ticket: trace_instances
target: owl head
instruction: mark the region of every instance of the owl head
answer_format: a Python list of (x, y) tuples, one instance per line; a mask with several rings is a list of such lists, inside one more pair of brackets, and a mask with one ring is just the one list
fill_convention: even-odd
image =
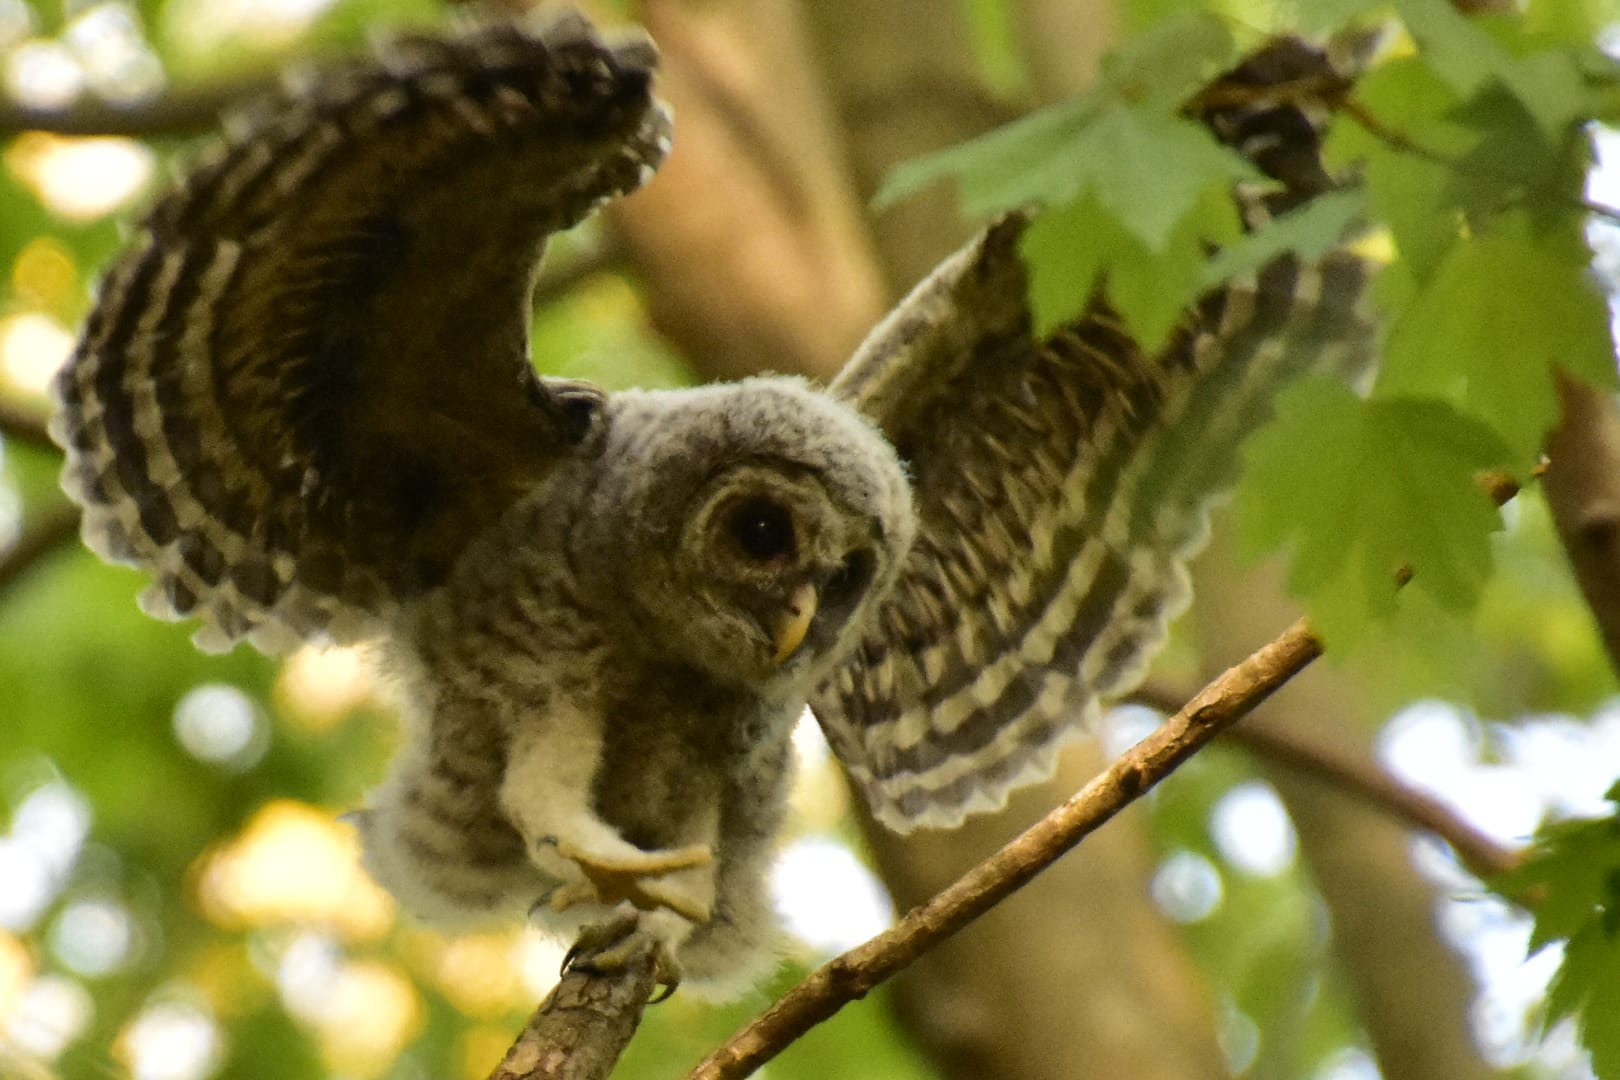
[(589, 552), (615, 551), (615, 562), (580, 576), (599, 607), (613, 604), (626, 618), (627, 639), (663, 655), (650, 658), (691, 665), (723, 682), (788, 693), (806, 693), (852, 645), (865, 613), (890, 587), (915, 533), (909, 485), (895, 452), (862, 417), (794, 378), (759, 378), (733, 384), (680, 391), (621, 393), (610, 398), (604, 413), (600, 464), (573, 548), (580, 565), (593, 562)]

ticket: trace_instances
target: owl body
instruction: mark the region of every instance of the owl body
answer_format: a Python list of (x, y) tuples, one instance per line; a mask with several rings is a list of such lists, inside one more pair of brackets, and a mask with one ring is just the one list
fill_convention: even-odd
[[(376, 639), (407, 688), (403, 748), (359, 815), (366, 864), (412, 913), (449, 925), (528, 916), (562, 934), (633, 908), (692, 983), (734, 989), (770, 957), (766, 867), (785, 812), (792, 726), (808, 701), (873, 814), (896, 829), (953, 825), (1049, 772), (1058, 743), (1135, 685), (1189, 595), (1185, 565), (1204, 539), (1210, 499), (1229, 485), (1241, 436), (1265, 420), (1278, 386), (1300, 375), (1363, 368), (1373, 334), (1362, 305), (1370, 268), (1343, 251), (1310, 262), (1288, 254), (1201, 297), (1164, 348), (1146, 354), (1098, 294), (1074, 322), (1038, 336), (1018, 247), (1028, 217), (1004, 217), (945, 262), (878, 326), (829, 388), (776, 377), (680, 391), (611, 393), (535, 374), (526, 347), (535, 269), (546, 238), (649, 179), (669, 146), (670, 116), (653, 91), (656, 52), (643, 37), (603, 38), (578, 15), (385, 41), (372, 61), (336, 65), (269, 100), (152, 209), (132, 247), (111, 270), (56, 389), (64, 487), (83, 507), (83, 538), (95, 552), (151, 573), (141, 604), (159, 618), (196, 618), (204, 649)], [(1213, 97), (1212, 128), (1292, 162), (1317, 160), (1317, 131), (1298, 98), (1326, 60), (1302, 47)], [(1277, 171), (1279, 205), (1298, 205), (1332, 179), (1306, 168), (1300, 183)]]
[[(389, 639), (393, 665), (410, 684), (407, 743), (361, 819), (367, 865), (419, 917), (453, 925), (520, 917), (533, 908), (537, 921), (564, 935), (605, 916), (624, 898), (670, 902), (654, 921), (690, 983), (729, 985), (768, 961), (772, 918), (764, 883), (791, 776), (790, 733), (816, 683), (849, 651), (866, 608), (883, 597), (913, 531), (907, 481), (889, 446), (858, 415), (793, 379), (757, 379), (721, 388), (617, 395), (600, 404), (580, 445), (462, 555), (446, 584), (405, 609)], [(596, 882), (583, 870), (641, 863), (644, 853), (701, 850), (709, 857), (692, 865)], [(751, 551), (753, 515), (779, 516), (781, 550)], [(816, 608), (799, 628), (791, 607), (808, 588)], [(797, 641), (778, 640), (784, 621)], [(553, 896), (573, 901), (552, 911)]]

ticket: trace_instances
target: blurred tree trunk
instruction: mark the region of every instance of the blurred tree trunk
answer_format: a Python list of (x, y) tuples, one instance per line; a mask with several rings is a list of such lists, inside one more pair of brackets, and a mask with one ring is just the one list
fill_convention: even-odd
[[(1459, 956), (1441, 940), (1436, 924), (1437, 890), (1417, 873), (1409, 858), (1410, 831), (1344, 794), (1262, 761), (1259, 766), (1278, 792), (1298, 832), (1300, 851), (1331, 916), (1332, 952), (1349, 985), (1384, 1080), (1469, 1080), (1500, 1075), (1481, 1060), (1467, 1027), (1475, 988)], [(1217, 530), (1217, 541), (1198, 564), (1194, 616), (1210, 676), (1247, 655), (1297, 617), (1297, 608), (1282, 594), (1274, 568), (1240, 571)], [(1244, 724), (1278, 723), (1332, 747), (1365, 742), (1373, 722), (1357, 704), (1363, 699), (1347, 674), (1324, 660), (1295, 680)]]
[(762, 371), (805, 374), (829, 380), (887, 307), (886, 293), (816, 70), (806, 50), (796, 0), (646, 0), (638, 14), (663, 52), (659, 88), (677, 115), (673, 149), (656, 182), (607, 210), (645, 286), (648, 306), (656, 328), (680, 347), (705, 378), (737, 378)]
[[(1100, 832), (1013, 898), (896, 980), (896, 1002), (903, 1019), (948, 1077), (970, 1078), (1164, 1077), (1185, 1080), (1226, 1075), (1202, 978), (1146, 892), (1152, 861), (1139, 815), (1128, 814)], [(845, 133), (858, 193), (867, 200), (892, 166), (1003, 123), (1027, 107), (996, 100), (979, 74), (959, 4), (925, 0), (810, 0), (804, 8)], [(1086, 781), (1101, 766), (1094, 741), (1071, 748), (1054, 780), (1018, 794), (1007, 813), (971, 821), (960, 830), (896, 837), (863, 816), (863, 824), (881, 872), (901, 910), (924, 901)], [(1070, 93), (1088, 80), (1114, 21), (1106, 4), (1027, 0), (1017, 5), (1026, 40), (1043, 42), (1030, 56), (1031, 79), (1039, 91)], [(882, 213), (873, 226), (887, 278), (899, 293), (916, 282), (970, 233), (955, 211), (954, 193), (943, 184)]]
[[(647, 0), (640, 11), (665, 54), (665, 88), (679, 115), (674, 153), (656, 184), (611, 211), (645, 287), (657, 325), (706, 377), (731, 377), (757, 368), (831, 375), (893, 297), (923, 275), (969, 233), (947, 188), (928, 192), (867, 224), (861, 209), (886, 171), (899, 161), (960, 140), (1017, 115), (1025, 107), (996, 100), (978, 75), (959, 5), (935, 0), (757, 0)], [(1226, 1075), (1203, 979), (1146, 893), (1151, 857), (1139, 817), (1126, 814), (1003, 906), (898, 980), (896, 999), (904, 1020), (948, 1076), (1026, 1078), (1119, 1077), (1189, 1080)], [(1097, 748), (1089, 742), (1071, 749), (1054, 781), (1022, 793), (1008, 812), (951, 833), (894, 837), (866, 823), (879, 867), (901, 909), (923, 901), (1097, 771)], [(1088, 78), (1113, 19), (1104, 9), (1055, 0), (1020, 0), (1031, 52), (1031, 77), (1038, 92), (1070, 92)]]

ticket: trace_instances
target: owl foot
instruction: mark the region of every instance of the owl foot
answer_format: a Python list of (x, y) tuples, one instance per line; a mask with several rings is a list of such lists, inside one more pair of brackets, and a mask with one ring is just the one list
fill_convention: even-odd
[(681, 970), (668, 945), (656, 935), (642, 932), (640, 911), (620, 909), (608, 922), (584, 926), (566, 953), (561, 966), (563, 975), (576, 970), (594, 974), (609, 975), (625, 970), (650, 948), (653, 952), (656, 980), (661, 991), (648, 1002), (655, 1005), (671, 996), (681, 981)]
[(706, 845), (691, 845), (680, 848), (647, 851), (631, 848), (620, 853), (586, 852), (564, 841), (556, 842), (557, 853), (578, 866), (586, 881), (562, 885), (548, 899), (553, 910), (560, 911), (581, 902), (616, 904), (627, 901), (642, 912), (665, 908), (696, 924), (706, 923), (713, 912), (712, 881), (707, 888), (687, 888), (672, 878), (680, 872), (704, 868), (713, 862), (713, 851)]

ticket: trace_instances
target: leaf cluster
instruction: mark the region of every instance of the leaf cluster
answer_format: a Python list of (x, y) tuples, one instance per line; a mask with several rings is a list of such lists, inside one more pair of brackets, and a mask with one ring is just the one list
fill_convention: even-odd
[[(1564, 961), (1551, 985), (1545, 1007), (1544, 1027), (1565, 1019), (1574, 1019), (1583, 1044), (1591, 1052), (1593, 1069), (1599, 1078), (1620, 1077), (1620, 816), (1562, 822), (1544, 830), (1534, 850), (1521, 866), (1493, 882), (1495, 889), (1513, 901), (1530, 904), (1535, 919), (1530, 944), (1532, 954), (1562, 942)], [(1605, 795), (1609, 801), (1620, 805), (1620, 782)]]
[[(1043, 333), (1080, 315), (1100, 292), (1148, 349), (1163, 343), (1195, 296), (1288, 253), (1314, 261), (1356, 232), (1380, 268), (1375, 290), (1382, 347), (1378, 375), (1364, 397), (1318, 385), (1283, 395), (1273, 425), (1251, 440), (1238, 506), (1250, 555), (1291, 548), (1290, 588), (1305, 601), (1317, 628), (1339, 652), (1368, 638), (1395, 615), (1398, 571), (1450, 613), (1470, 614), (1491, 571), (1490, 534), (1500, 519), (1470, 477), (1489, 468), (1527, 480), (1559, 411), (1555, 371), (1608, 387), (1615, 379), (1605, 303), (1590, 281), (1583, 183), (1589, 160), (1587, 125), (1614, 115), (1620, 70), (1594, 49), (1591, 19), (1557, 0), (1539, 0), (1522, 16), (1466, 17), (1444, 0), (1399, 0), (1394, 46), (1357, 81), (1330, 130), (1326, 163), (1347, 185), (1247, 233), (1238, 218), (1232, 188), (1261, 181), (1253, 166), (1181, 113), (1184, 101), (1233, 60), (1237, 47), (1225, 23), (1209, 12), (1182, 12), (1157, 21), (1111, 59), (1090, 93), (896, 170), (877, 198), (881, 206), (948, 176), (955, 180), (964, 212), (978, 216), (1041, 207), (1022, 241), (1036, 330)], [(1303, 13), (1314, 25), (1368, 11), (1362, 6)]]

